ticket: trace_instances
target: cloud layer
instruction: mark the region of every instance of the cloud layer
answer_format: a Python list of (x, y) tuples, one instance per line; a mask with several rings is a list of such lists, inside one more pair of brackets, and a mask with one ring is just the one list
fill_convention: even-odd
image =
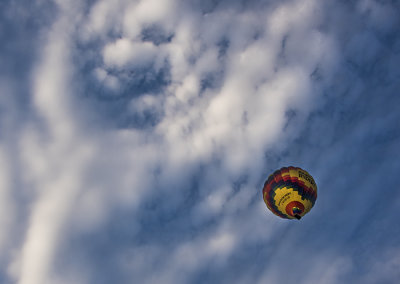
[[(0, 60), (10, 67), (0, 67), (0, 263), (0, 280), (5, 283), (35, 284), (52, 283), (268, 283), (383, 283), (392, 283), (399, 278), (399, 243), (395, 237), (400, 231), (396, 217), (400, 202), (396, 179), (400, 164), (397, 160), (400, 129), (398, 122), (400, 59), (399, 8), (391, 2), (362, 0), (349, 2), (304, 0), (298, 1), (134, 1), (120, 0), (76, 1), (38, 1), (28, 6), (11, 2), (3, 4), (0, 36), (2, 43)], [(311, 213), (298, 223), (281, 220), (268, 212), (261, 198), (261, 185), (273, 169), (290, 164), (306, 168), (314, 177), (319, 187), (319, 197)]]

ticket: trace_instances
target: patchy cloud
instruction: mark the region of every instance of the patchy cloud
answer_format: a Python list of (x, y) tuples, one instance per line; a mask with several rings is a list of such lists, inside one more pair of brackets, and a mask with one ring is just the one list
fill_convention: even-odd
[[(400, 199), (395, 180), (400, 164), (396, 159), (400, 135), (398, 105), (400, 43), (398, 7), (390, 1), (243, 1), (108, 1), (77, 1), (36, 1), (27, 14), (27, 6), (9, 1), (2, 4), (0, 38), (6, 45), (1, 45), (0, 92), (0, 240), (0, 282), (28, 284), (59, 283), (201, 283), (286, 283), (295, 281), (299, 283), (393, 282), (399, 278), (398, 241), (393, 237), (399, 233), (396, 217)], [(261, 198), (261, 185), (272, 170), (289, 164), (304, 167), (314, 176), (319, 187), (319, 197), (313, 210), (300, 222), (288, 222), (269, 213)]]

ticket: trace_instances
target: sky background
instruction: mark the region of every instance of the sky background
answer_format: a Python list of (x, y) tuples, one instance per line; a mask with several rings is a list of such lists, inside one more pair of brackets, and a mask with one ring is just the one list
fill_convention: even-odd
[[(21, 0), (0, 2), (0, 282), (21, 284), (204, 283), (400, 283), (400, 190), (397, 179), (400, 171), (400, 3), (395, 0), (324, 1), (310, 0), (89, 0)], [(262, 186), (269, 173), (288, 165), (303, 167), (315, 178), (319, 192), (315, 206), (301, 221), (281, 219), (269, 212), (262, 199)]]

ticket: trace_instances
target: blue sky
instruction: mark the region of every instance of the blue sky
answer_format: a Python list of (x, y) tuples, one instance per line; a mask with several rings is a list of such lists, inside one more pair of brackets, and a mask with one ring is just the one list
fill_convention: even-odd
[[(400, 278), (400, 226), (398, 220), (400, 193), (397, 178), (400, 171), (400, 7), (396, 1), (238, 0), (225, 1), (175, 0), (24, 1), (2, 1), (0, 9), (0, 282), (21, 284), (158, 283), (397, 283)], [(313, 174), (320, 194), (312, 211), (300, 221), (283, 220), (269, 212), (262, 200), (262, 184), (272, 171), (289, 165), (302, 167)]]

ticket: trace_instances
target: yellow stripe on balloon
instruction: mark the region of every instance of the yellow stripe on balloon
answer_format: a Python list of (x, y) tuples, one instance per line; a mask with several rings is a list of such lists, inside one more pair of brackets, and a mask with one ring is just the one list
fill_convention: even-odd
[(284, 187), (276, 190), (274, 200), (275, 204), (280, 212), (286, 216), (288, 217), (286, 218), (294, 219), (294, 217), (290, 216), (286, 213), (286, 207), (290, 202), (295, 201), (301, 202), (304, 206), (304, 212), (302, 212), (301, 216), (302, 216), (311, 210), (312, 204), (309, 200), (302, 200), (302, 199), (301, 195), (297, 191), (290, 187)]

